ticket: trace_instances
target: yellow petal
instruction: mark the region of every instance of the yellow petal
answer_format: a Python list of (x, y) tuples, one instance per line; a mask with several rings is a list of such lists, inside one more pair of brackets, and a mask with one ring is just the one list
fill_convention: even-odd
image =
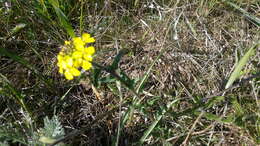
[(92, 66), (92, 64), (91, 63), (87, 61), (83, 61), (82, 68), (85, 70), (89, 70)]
[(73, 79), (73, 76), (69, 71), (68, 69), (64, 74), (66, 79), (71, 80)]
[(84, 52), (85, 52), (90, 55), (93, 55), (95, 52), (95, 48), (92, 46), (85, 48)]
[(57, 57), (58, 62), (59, 61), (62, 61), (63, 59), (63, 55), (61, 55), (61, 52)]
[(80, 37), (77, 37), (73, 38), (73, 43), (75, 46), (80, 45), (84, 46), (85, 44)]
[(76, 59), (81, 58), (82, 58), (83, 54), (83, 52), (79, 51), (75, 51), (74, 53), (73, 51), (72, 58)]
[(73, 59), (71, 57), (67, 57), (69, 58), (66, 58), (66, 64), (68, 67), (72, 67), (73, 65)]
[(59, 68), (59, 73), (61, 74), (65, 73), (64, 72), (63, 68)]
[(90, 38), (90, 34), (86, 33), (83, 33), (82, 38), (83, 41), (85, 41)]
[(86, 61), (92, 61), (93, 59), (91, 55), (85, 54), (83, 55), (85, 56), (83, 56)]
[(65, 41), (65, 45), (70, 45), (70, 41)]
[(91, 34), (85, 33), (82, 35), (82, 40), (86, 43), (94, 43), (95, 41), (95, 39), (94, 38), (89, 35)]
[(60, 61), (57, 63), (58, 67), (62, 68), (63, 69), (67, 68), (67, 66), (66, 62), (62, 60), (63, 61)]
[(76, 50), (81, 51), (85, 50), (84, 49), (84, 45), (83, 45), (77, 44), (79, 45), (75, 45)]
[(94, 43), (95, 41), (96, 40), (92, 37), (89, 38), (83, 42), (87, 43)]
[(81, 66), (82, 64), (83, 59), (81, 58), (79, 58), (75, 60), (74, 63), (74, 67), (77, 68)]
[(73, 76), (79, 76), (80, 75), (80, 71), (78, 69), (74, 68), (73, 67), (70, 71)]

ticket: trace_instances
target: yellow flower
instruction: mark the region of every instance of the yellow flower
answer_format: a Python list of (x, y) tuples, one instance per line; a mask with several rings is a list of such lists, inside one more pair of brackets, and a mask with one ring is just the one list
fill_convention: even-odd
[(58, 65), (59, 67), (64, 69), (65, 67), (66, 69), (67, 65), (65, 61), (64, 60), (60, 60), (58, 63)]
[(67, 56), (66, 57), (66, 66), (68, 67), (72, 67), (73, 65), (73, 59), (71, 57)]
[(82, 38), (82, 40), (86, 43), (94, 43), (95, 41), (95, 39), (94, 38), (90, 36), (91, 35), (87, 33), (83, 33)]
[(66, 78), (66, 79), (71, 80), (73, 79), (73, 75), (71, 74), (69, 70), (67, 70), (64, 74)]
[(78, 45), (85, 45), (85, 43), (81, 40), (83, 39), (79, 37), (75, 37), (74, 39), (73, 37), (73, 42), (75, 46)]
[(84, 53), (80, 51), (76, 51), (72, 53), (72, 58), (76, 59), (81, 58), (82, 58), (83, 54)]
[(64, 74), (65, 78), (69, 80), (75, 79), (73, 78), (81, 74), (80, 69), (89, 70), (92, 66), (91, 62), (93, 59), (93, 54), (95, 53), (95, 49), (93, 46), (85, 47), (86, 44), (95, 42), (95, 39), (88, 34), (89, 33), (85, 33), (80, 37), (76, 37), (71, 40), (73, 41), (65, 41), (64, 44), (65, 44), (60, 52), (57, 57), (57, 65), (59, 68), (59, 73)]
[(80, 71), (79, 70), (75, 68), (71, 68), (70, 73), (74, 76), (79, 76), (80, 75)]
[(82, 51), (84, 48), (85, 43), (84, 43), (80, 37), (77, 37), (73, 39), (74, 47), (75, 45), (76, 50)]
[(87, 61), (83, 61), (82, 69), (83, 68), (85, 70), (89, 70), (92, 66), (92, 64), (91, 63)]
[(83, 54), (85, 55), (83, 56), (86, 61), (92, 61), (92, 59), (93, 59), (91, 55), (87, 54)]
[(84, 50), (84, 46), (82, 45), (75, 45), (75, 48), (80, 51), (83, 51)]
[(62, 54), (59, 54), (57, 57), (57, 58), (59, 62), (63, 60), (63, 58)]
[(84, 41), (91, 37), (90, 34), (86, 33), (83, 33), (82, 36), (82, 40)]
[(78, 68), (82, 66), (83, 59), (81, 58), (80, 58), (74, 61), (74, 67), (77, 68)]
[(70, 45), (70, 41), (65, 41), (65, 45)]
[(63, 68), (60, 67), (59, 69), (59, 73), (63, 74), (64, 72)]
[(86, 52), (88, 54), (93, 55), (95, 52), (95, 48), (92, 46), (85, 48), (84, 52)]

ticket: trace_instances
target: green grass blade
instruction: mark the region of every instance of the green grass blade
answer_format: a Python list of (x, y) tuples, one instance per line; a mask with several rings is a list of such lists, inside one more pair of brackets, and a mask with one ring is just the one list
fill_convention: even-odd
[(136, 8), (138, 6), (139, 0), (135, 0), (134, 5)]
[(46, 6), (44, 0), (40, 0), (37, 2), (39, 2), (42, 8), (43, 15), (44, 14), (46, 14), (46, 17), (49, 18), (50, 18), (50, 15), (49, 14)]
[(56, 13), (56, 14), (58, 17), (62, 27), (64, 27), (67, 32), (71, 37), (75, 37), (75, 33), (72, 26), (69, 22), (67, 17), (66, 16), (59, 7), (59, 2), (56, 0), (49, 0), (49, 1), (53, 7)]
[(48, 85), (49, 88), (52, 89), (52, 85), (50, 81), (45, 79), (45, 77), (39, 73), (39, 71), (32, 66), (28, 61), (19, 56), (17, 56), (17, 55), (7, 51), (6, 49), (2, 48), (0, 48), (0, 56), (6, 56), (19, 63), (23, 65), (30, 70), (33, 71), (34, 74), (47, 85)]
[(260, 19), (253, 15), (252, 15), (243, 9), (241, 8), (237, 5), (229, 1), (224, 0), (225, 3), (239, 11), (241, 13), (249, 20), (254, 24), (257, 26), (260, 26)]
[(146, 139), (150, 134), (152, 131), (156, 126), (163, 116), (164, 115), (159, 115), (156, 119), (145, 132), (143, 136), (141, 137), (140, 142), (142, 145), (144, 143)]
[(255, 45), (256, 46), (250, 48), (247, 52), (241, 59), (237, 64), (228, 81), (225, 87), (225, 89), (229, 88), (237, 78), (239, 78), (240, 75), (243, 68), (249, 60), (251, 56), (255, 54), (255, 52), (256, 48), (260, 45), (259, 44)]
[[(158, 60), (167, 49), (165, 48), (161, 49), (161, 50), (159, 54), (152, 63), (149, 67), (147, 71), (146, 70), (144, 77), (143, 75), (142, 79), (139, 84), (136, 88), (135, 90), (137, 94), (141, 92), (142, 88), (147, 80), (151, 72), (153, 67)], [(124, 115), (123, 118), (124, 118), (123, 120), (123, 124), (125, 124), (125, 121), (126, 123), (129, 118), (130, 120), (133, 114), (133, 112), (136, 106), (137, 105), (141, 102), (143, 98), (137, 99), (136, 97), (138, 96), (134, 96), (132, 104)]]
[(145, 134), (141, 137), (140, 142), (142, 144), (144, 143), (146, 139), (150, 134), (156, 126), (158, 123), (162, 118), (167, 111), (173, 106), (178, 103), (179, 99), (177, 99), (173, 101), (169, 104), (168, 104), (167, 108), (168, 108), (167, 110), (163, 110), (161, 115), (159, 115), (156, 119), (149, 127), (144, 133)]
[(101, 74), (101, 69), (97, 68), (95, 68), (92, 70), (91, 77), (91, 81), (93, 85), (97, 88), (100, 86), (100, 81), (101, 83), (100, 79), (101, 80), (100, 76)]
[(142, 89), (142, 88), (147, 80), (151, 72), (153, 67), (158, 60), (167, 49), (166, 50), (165, 48), (161, 50), (159, 54), (152, 63), (149, 67), (147, 71), (145, 73), (141, 81), (137, 87), (136, 90), (137, 93), (140, 93)]
[(234, 109), (236, 115), (243, 115), (245, 113), (242, 107), (237, 100), (238, 99), (233, 97), (231, 101), (233, 109)]
[(214, 96), (216, 97), (212, 97), (205, 105), (204, 103), (204, 107), (208, 109), (209, 108), (210, 108), (218, 103), (222, 101), (224, 101), (225, 97), (223, 96)]
[(117, 133), (116, 140), (114, 145), (117, 146), (119, 145), (120, 137), (122, 129), (123, 129), (122, 121), (121, 117), (122, 119), (122, 110), (123, 96), (121, 88), (121, 82), (117, 81), (116, 84), (118, 90), (118, 94), (120, 98), (120, 102), (119, 105), (120, 103), (119, 111), (120, 111), (119, 115), (120, 113), (118, 126), (117, 131)]
[(16, 101), (17, 100), (19, 102), (21, 102), (24, 98), (21, 93), (16, 90), (12, 85), (8, 79), (2, 74), (0, 72), (0, 78), (1, 80), (0, 81), (4, 81), (2, 82), (6, 85), (3, 87), (6, 87), (8, 91), (10, 91), (14, 96)]
[[(20, 92), (14, 88), (14, 87), (11, 83), (4, 75), (0, 73), (0, 84), (2, 80), (5, 85), (4, 87), (9, 91), (6, 92), (9, 92), (10, 90), (11, 94), (7, 93), (3, 93), (5, 94), (14, 97), (14, 100), (18, 103), (19, 103), (22, 108), (27, 112), (31, 115), (30, 116), (32, 115), (30, 110), (29, 110), (27, 106), (24, 102), (24, 97), (21, 92)], [(5, 92), (4, 90), (3, 92)]]
[(80, 32), (82, 35), (83, 31), (83, 18), (84, 20), (83, 15), (83, 10), (85, 2), (86, 1), (82, 0), (81, 3), (80, 12), (81, 10), (80, 15)]

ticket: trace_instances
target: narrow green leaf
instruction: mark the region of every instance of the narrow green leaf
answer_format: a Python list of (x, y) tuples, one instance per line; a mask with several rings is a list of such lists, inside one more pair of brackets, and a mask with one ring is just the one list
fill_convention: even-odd
[[(19, 103), (22, 108), (31, 115), (31, 111), (29, 110), (27, 106), (24, 102), (24, 97), (21, 92), (14, 88), (14, 87), (11, 83), (4, 75), (0, 73), (0, 84), (2, 80), (3, 84), (4, 82), (4, 87), (9, 91), (5, 92), (6, 91), (1, 91), (4, 92), (5, 95), (9, 95), (10, 97), (10, 94), (12, 98), (13, 97), (16, 102)], [(12, 92), (10, 93), (6, 93), (8, 92)]]
[(101, 78), (100, 77), (101, 73), (101, 69), (97, 68), (94, 68), (92, 71), (91, 77), (92, 83), (94, 86), (98, 88), (100, 86), (100, 82)]
[(75, 37), (75, 33), (73, 29), (73, 28), (69, 22), (67, 17), (66, 16), (59, 7), (59, 2), (56, 0), (49, 0), (49, 1), (53, 7), (56, 13), (56, 14), (58, 17), (60, 21), (62, 27), (64, 27), (64, 28), (71, 37)]
[[(117, 89), (114, 85), (115, 84), (111, 85), (113, 84), (107, 84), (107, 86), (114, 95), (119, 95), (119, 91)], [(115, 82), (116, 82), (116, 81), (115, 80)]]
[(249, 60), (250, 57), (255, 54), (255, 52), (256, 48), (260, 45), (258, 44), (256, 45), (255, 46), (250, 48), (247, 52), (240, 60), (235, 67), (235, 68), (230, 77), (225, 87), (225, 89), (229, 88), (237, 78), (239, 78), (240, 75), (243, 68)]
[(167, 105), (167, 109), (163, 109), (162, 112), (163, 113), (159, 115), (153, 123), (152, 121), (152, 123), (146, 131), (145, 131), (143, 136), (141, 137), (140, 142), (142, 144), (144, 143), (146, 139), (150, 134), (156, 126), (160, 120), (161, 120), (164, 115), (170, 108), (176, 104), (177, 104), (180, 99), (176, 99)]
[(37, 2), (39, 2), (42, 8), (41, 12), (42, 14), (46, 14), (46, 17), (49, 18), (50, 18), (47, 8), (45, 4), (44, 0), (40, 0)]
[(134, 80), (130, 78), (127, 74), (122, 71), (120, 71), (120, 77), (124, 80), (127, 85), (129, 89), (134, 89), (134, 84), (135, 84)]
[(153, 67), (155, 64), (166, 50), (168, 49), (164, 48), (163, 48), (158, 55), (151, 64), (148, 69), (145, 73), (143, 77), (142, 78), (141, 82), (139, 84), (136, 89), (136, 92), (139, 93), (142, 91), (142, 88), (146, 82), (151, 72)]
[(205, 113), (204, 115), (207, 119), (217, 121), (221, 121), (222, 118), (214, 114), (209, 113)]
[(138, 6), (139, 0), (135, 0), (134, 5), (136, 8)]
[(252, 15), (243, 9), (241, 8), (237, 5), (229, 1), (225, 0), (223, 0), (225, 3), (239, 11), (241, 13), (249, 20), (254, 24), (257, 26), (260, 26), (260, 19), (253, 15)]
[(164, 115), (159, 115), (156, 119), (149, 127), (145, 132), (143, 136), (141, 137), (140, 142), (142, 145), (148, 136), (149, 136), (152, 131), (156, 126), (163, 116)]
[(102, 78), (98, 81), (101, 83), (111, 83), (116, 81), (116, 78), (112, 76), (107, 76)]
[[(147, 71), (146, 71), (139, 84), (136, 88), (136, 90), (135, 88), (136, 93), (140, 93), (142, 90), (142, 88), (146, 82), (151, 72), (153, 67), (155, 64), (166, 50), (167, 50), (166, 48), (162, 48), (160, 51), (160, 52), (153, 62), (152, 62)], [(138, 99), (137, 96), (134, 96), (132, 103), (132, 104), (128, 109), (124, 116), (123, 115), (124, 120), (123, 118), (123, 124), (125, 124), (125, 121), (126, 123), (129, 118), (131, 121), (131, 118), (133, 114), (134, 110), (137, 104), (138, 105), (142, 100), (142, 98)]]
[(240, 104), (238, 102), (236, 98), (234, 97), (233, 97), (231, 102), (232, 102), (233, 109), (235, 110), (236, 115), (243, 115), (244, 113), (244, 111)]
[(34, 74), (41, 80), (45, 82), (45, 84), (49, 86), (50, 88), (51, 89), (52, 89), (52, 85), (50, 81), (49, 83), (48, 79), (47, 81), (44, 76), (40, 74), (38, 70), (33, 67), (29, 62), (21, 57), (16, 55), (16, 54), (10, 52), (3, 48), (0, 48), (0, 56), (6, 56), (19, 63), (23, 65), (30, 70), (33, 71)]
[(14, 88), (10, 82), (4, 75), (0, 73), (0, 83), (1, 81), (5, 84), (4, 87), (14, 95), (16, 101), (17, 100), (18, 102), (22, 102), (22, 101), (24, 98), (21, 93)]
[(48, 3), (52, 3), (50, 4), (55, 7), (59, 7), (59, 1), (57, 0), (47, 0), (50, 2)]
[(125, 49), (121, 50), (120, 50), (116, 57), (114, 59), (112, 64), (109, 68), (112, 70), (114, 70), (118, 69), (118, 66), (121, 59), (128, 51)]
[(11, 35), (15, 34), (16, 33), (17, 33), (27, 25), (23, 23), (19, 23), (21, 24), (17, 24), (11, 31)]
[[(208, 120), (212, 120), (217, 121), (222, 123), (226, 123), (226, 124), (234, 122), (234, 117), (235, 119), (234, 115), (230, 115), (225, 118), (222, 117), (211, 113), (206, 113), (202, 116), (204, 117), (208, 119)], [(202, 112), (195, 112), (196, 115), (198, 115)]]
[(210, 108), (214, 105), (224, 100), (226, 98), (223, 96), (216, 96), (212, 98), (205, 104), (205, 106), (203, 107)]

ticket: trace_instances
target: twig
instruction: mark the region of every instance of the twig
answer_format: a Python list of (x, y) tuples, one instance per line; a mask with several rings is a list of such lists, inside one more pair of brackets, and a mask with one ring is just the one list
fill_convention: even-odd
[(189, 138), (192, 134), (193, 130), (194, 130), (196, 125), (204, 114), (206, 112), (201, 112), (197, 119), (196, 119), (188, 133), (188, 134), (185, 139), (181, 145), (186, 146), (187, 144), (187, 142)]

